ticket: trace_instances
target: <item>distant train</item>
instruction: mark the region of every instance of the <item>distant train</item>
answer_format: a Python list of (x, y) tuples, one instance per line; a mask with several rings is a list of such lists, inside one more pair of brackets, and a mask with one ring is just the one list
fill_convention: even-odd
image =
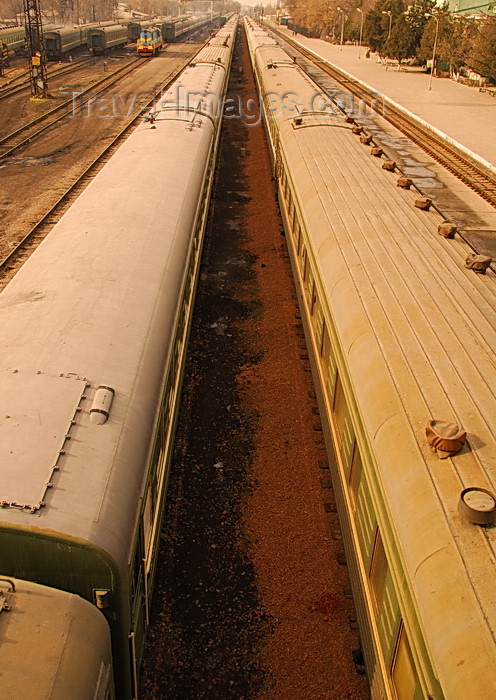
[(43, 36), (45, 48), (45, 53), (48, 60), (60, 60), (73, 51), (86, 45), (86, 37), (87, 29), (83, 24), (83, 26), (63, 27), (43, 32)]
[(152, 19), (147, 19), (145, 20), (136, 20), (131, 22), (123, 23), (127, 28), (129, 42), (136, 42), (139, 38), (141, 31), (146, 29), (150, 29), (154, 27), (161, 26), (158, 20), (156, 21)]
[[(227, 40), (215, 48), (215, 62), (208, 45), (199, 53), (58, 222), (0, 295), (0, 574), (77, 595), (71, 615), (79, 608), (88, 625), (83, 630), (79, 612), (72, 628), (67, 625), (67, 647), (60, 634), (53, 654), (62, 653), (62, 674), (71, 663), (77, 684), (89, 679), (83, 693), (60, 692), (60, 700), (108, 700), (106, 679), (110, 677), (106, 636), (99, 621), (104, 618), (110, 630), (116, 700), (136, 699), (139, 669), (148, 622), (166, 490), (190, 324), (220, 132), (222, 102), (230, 68), (237, 23), (236, 17), (222, 29)], [(17, 674), (24, 698), (41, 673), (52, 673), (58, 657), (47, 659), (47, 670), (24, 662), (32, 656), (44, 656), (43, 645), (56, 628), (48, 621), (38, 626), (54, 612), (47, 607), (43, 617), (30, 610), (23, 619), (40, 643), (40, 651), (32, 652), (33, 639), (26, 639), (26, 655), (18, 657), (7, 679)], [(36, 592), (38, 602), (58, 602), (56, 590)], [(3, 670), (0, 674), (0, 697), (5, 699), (7, 677)], [(9, 642), (0, 634), (1, 657), (7, 658)], [(15, 603), (17, 592), (6, 594)]]
[(161, 30), (164, 42), (168, 43), (183, 40), (188, 33), (207, 25), (212, 21), (217, 21), (220, 15), (216, 13), (212, 15), (208, 14), (194, 16), (190, 15), (180, 16), (162, 23)]
[(210, 13), (201, 15), (182, 15), (164, 20), (160, 18), (140, 20), (125, 23), (127, 27), (129, 42), (137, 42), (142, 30), (157, 28), (161, 31), (163, 42), (170, 43), (181, 40), (189, 33), (208, 24), (213, 21), (218, 22), (220, 15), (216, 13), (212, 15)]
[[(127, 30), (120, 25), (116, 25), (109, 22), (91, 23), (80, 25), (60, 27), (49, 25), (44, 25), (43, 36), (47, 60), (62, 60), (76, 50), (89, 48), (95, 53), (103, 53), (116, 46), (124, 46), (127, 42)], [(26, 32), (24, 27), (13, 27), (0, 30), (0, 46), (5, 46), (9, 54), (22, 55), (26, 53), (27, 47)]]
[(125, 46), (128, 42), (128, 35), (126, 26), (117, 24), (90, 28), (87, 33), (87, 48), (95, 55), (99, 55), (107, 53), (111, 49)]
[(8, 55), (16, 54), (17, 55), (21, 55), (25, 53), (27, 48), (25, 27), (8, 27), (6, 28), (0, 28), (0, 47), (6, 48)]
[(88, 48), (88, 35), (91, 30), (97, 30), (113, 24), (110, 22), (96, 22), (82, 25), (68, 26), (59, 28), (45, 29), (43, 33), (46, 56), (48, 60), (61, 60), (78, 48)]
[(155, 28), (151, 28), (149, 29), (142, 29), (137, 42), (137, 53), (142, 56), (154, 56), (158, 54), (163, 46), (162, 35), (159, 29)]
[(369, 138), (352, 113), (342, 114), (332, 100), (267, 33), (246, 17), (245, 22), (252, 61), (265, 110), (264, 117), (285, 230), (312, 367), (360, 632), (361, 646), (373, 700), (459, 700), (496, 698), (496, 611), (494, 589), (496, 573), (496, 273), (489, 267), (484, 275), (473, 271), (474, 252), (435, 209), (425, 210), (425, 201), (398, 180), (396, 164), (386, 163), (379, 150), (370, 151)]

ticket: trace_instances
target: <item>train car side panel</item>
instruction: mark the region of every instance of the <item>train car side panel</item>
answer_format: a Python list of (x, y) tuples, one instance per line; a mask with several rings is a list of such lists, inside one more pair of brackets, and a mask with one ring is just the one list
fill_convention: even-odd
[(97, 55), (102, 54), (111, 49), (120, 46), (125, 46), (128, 42), (128, 38), (127, 27), (120, 25), (111, 25), (90, 29), (87, 34), (87, 48)]
[[(412, 194), (398, 190), (377, 161), (366, 153), (341, 115), (319, 110), (315, 98), (319, 90), (278, 48), (247, 20), (250, 48), (260, 89), (273, 98), (288, 88), (300, 99), (297, 109), (277, 109), (266, 99), (266, 120), (282, 211), (319, 401), (373, 698), (461, 698), (496, 693), (495, 606), (487, 584), (494, 567), (494, 537), (464, 520), (457, 511), (461, 475), (491, 490), (492, 451), (466, 449), (443, 469), (425, 441), (425, 424), (431, 416), (465, 416), (486, 446), (495, 443), (494, 397), (480, 378), (493, 375), (496, 328), (494, 276), (469, 276), (460, 263), (469, 251), (462, 240), (454, 244), (441, 240), (431, 220), (414, 208)], [(441, 326), (451, 342), (449, 353), (439, 334)]]

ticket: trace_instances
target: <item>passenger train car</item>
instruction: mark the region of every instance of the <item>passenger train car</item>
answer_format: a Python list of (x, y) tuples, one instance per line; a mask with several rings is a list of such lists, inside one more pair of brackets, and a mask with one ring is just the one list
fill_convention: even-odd
[(0, 28), (0, 47), (6, 47), (8, 55), (14, 54), (21, 55), (25, 53), (27, 48), (25, 27), (8, 27), (6, 28)]
[[(46, 55), (49, 60), (60, 60), (64, 58), (69, 54), (78, 49), (87, 47), (88, 35), (89, 30), (94, 29), (100, 29), (111, 24), (103, 22), (99, 23), (91, 23), (80, 25), (75, 25), (62, 27), (54, 25), (43, 25), (43, 36)], [(9, 54), (16, 54), (20, 55), (25, 53), (27, 48), (26, 33), (24, 27), (11, 27), (13, 28), (0, 29), (0, 46), (6, 46)]]
[(381, 168), (385, 158), (374, 157), (349, 115), (339, 114), (319, 88), (264, 31), (246, 19), (248, 41), (257, 81), (265, 102), (265, 118), (284, 223), (313, 370), (359, 624), (361, 644), (373, 698), (402, 700), (496, 698), (496, 528), (496, 275), (490, 266), (483, 275), (471, 269), (473, 252), (458, 234), (449, 239), (441, 215), (433, 209), (421, 210), (418, 194), (397, 185), (397, 174)]
[(46, 56), (49, 60), (60, 60), (67, 54), (81, 47), (86, 46), (86, 31), (83, 24), (82, 26), (64, 27), (43, 32), (43, 36)]
[(141, 56), (154, 56), (159, 53), (163, 45), (162, 36), (160, 30), (157, 28), (151, 28), (149, 29), (142, 29), (137, 42), (137, 53)]
[(46, 55), (49, 60), (60, 60), (64, 58), (75, 50), (81, 48), (87, 48), (88, 38), (88, 31), (112, 25), (111, 21), (107, 22), (97, 22), (71, 26), (45, 28), (43, 33)]
[(162, 23), (161, 29), (163, 38), (165, 42), (170, 43), (177, 41), (183, 41), (187, 34), (195, 30), (207, 25), (212, 21), (218, 19), (219, 15), (218, 13), (212, 15), (210, 13), (202, 15), (187, 15), (176, 17)]
[(231, 38), (227, 46), (217, 48), (213, 63), (208, 47), (201, 50), (155, 107), (90, 183), (0, 295), (0, 570), (3, 574), (72, 593), (90, 602), (105, 618), (111, 631), (116, 699), (137, 698), (137, 677), (148, 620), (165, 494), (192, 308), (222, 115), (221, 100), (226, 87), (236, 29), (235, 19), (223, 29)]
[(125, 46), (128, 42), (128, 36), (127, 27), (119, 24), (115, 24), (105, 26), (97, 27), (90, 29), (87, 33), (87, 48), (95, 55), (101, 55), (106, 53), (113, 48)]
[(102, 613), (92, 604), (76, 595), (29, 582), (0, 577), (0, 685), (1, 697), (5, 700), (80, 700), (115, 700), (109, 627)]

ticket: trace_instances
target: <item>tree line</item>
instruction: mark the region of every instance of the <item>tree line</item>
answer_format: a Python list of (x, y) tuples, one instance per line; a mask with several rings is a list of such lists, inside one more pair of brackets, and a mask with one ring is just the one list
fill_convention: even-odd
[(310, 35), (342, 41), (359, 41), (362, 34), (362, 44), (383, 57), (397, 61), (399, 66), (403, 60), (412, 59), (425, 63), (433, 57), (434, 42), (436, 41), (436, 65), (444, 65), (453, 77), (458, 78), (462, 67), (467, 67), (485, 78), (496, 82), (496, 17), (492, 15), (472, 16), (450, 13), (447, 2), (439, 8), (434, 0), (415, 0), (410, 6), (403, 0), (363, 0), (358, 3), (354, 0), (286, 0), (285, 7), (295, 25), (307, 28)]
[[(43, 22), (64, 25), (111, 20), (116, 14), (118, 4), (116, 0), (40, 0), (41, 9)], [(129, 17), (132, 18), (132, 10), (155, 16), (176, 15), (187, 11), (200, 12), (210, 12), (210, 3), (206, 0), (190, 0), (179, 4), (177, 0), (133, 0), (132, 7), (129, 5)], [(0, 17), (7, 19), (13, 19), (23, 16), (23, 0), (0, 0)], [(221, 12), (232, 6), (239, 11), (239, 5), (231, 0), (227, 3), (223, 0), (217, 0), (214, 4), (214, 10)]]

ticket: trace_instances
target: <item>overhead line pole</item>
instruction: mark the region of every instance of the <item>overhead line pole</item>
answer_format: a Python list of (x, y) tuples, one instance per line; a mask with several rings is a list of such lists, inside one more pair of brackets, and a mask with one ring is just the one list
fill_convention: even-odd
[(24, 0), (25, 24), (28, 49), (29, 70), (32, 96), (46, 98), (48, 97), (48, 89), (46, 59), (44, 47), (41, 11), (39, 0)]

